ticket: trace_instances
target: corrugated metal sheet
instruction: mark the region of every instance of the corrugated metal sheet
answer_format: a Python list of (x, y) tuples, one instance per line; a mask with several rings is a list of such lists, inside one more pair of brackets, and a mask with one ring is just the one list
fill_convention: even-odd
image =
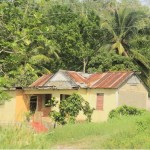
[(90, 86), (92, 88), (117, 88), (128, 78), (134, 73), (132, 72), (107, 72), (109, 73), (104, 73), (104, 75), (99, 78), (96, 83)]
[(32, 84), (30, 87), (43, 86), (45, 85), (50, 86), (54, 86), (58, 89), (69, 89), (75, 87), (87, 88), (117, 88), (133, 74), (134, 73), (129, 71), (125, 72), (109, 72), (103, 73), (85, 74), (87, 75), (80, 73), (82, 72), (69, 71), (61, 70), (57, 72), (57, 75), (60, 71), (61, 75), (63, 73), (65, 77), (71, 81), (65, 82), (61, 82), (59, 78), (59, 80), (54, 82), (50, 80), (53, 75), (44, 75)]
[(33, 87), (42, 86), (54, 75), (50, 74), (46, 74), (48, 75), (44, 75), (42, 76), (30, 85), (29, 87)]
[(97, 81), (105, 75), (105, 73), (100, 74), (102, 73), (94, 73), (96, 74), (92, 74), (87, 80), (88, 80), (88, 86), (90, 86), (97, 82)]
[(67, 71), (68, 75), (76, 82), (81, 83), (87, 83), (87, 79), (80, 74), (80, 73), (73, 71)]

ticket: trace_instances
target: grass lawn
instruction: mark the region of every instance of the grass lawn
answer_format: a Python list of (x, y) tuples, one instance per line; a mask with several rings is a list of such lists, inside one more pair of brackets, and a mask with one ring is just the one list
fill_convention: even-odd
[(119, 148), (124, 149), (122, 148), (132, 149), (136, 148), (137, 149), (142, 149), (150, 148), (150, 114), (144, 114), (146, 115), (131, 117), (124, 117), (120, 119), (112, 119), (104, 123), (84, 123), (80, 124), (68, 125), (54, 129), (53, 129), (47, 133), (36, 134), (29, 128), (24, 125), (20, 127), (0, 127), (0, 148), (24, 148), (22, 149), (29, 148), (35, 148), (33, 149), (42, 148), (54, 148), (59, 149), (64, 148), (68, 149), (69, 148), (75, 149), (80, 148), (97, 149), (96, 148), (100, 149), (104, 148), (111, 149), (111, 148), (115, 149)]

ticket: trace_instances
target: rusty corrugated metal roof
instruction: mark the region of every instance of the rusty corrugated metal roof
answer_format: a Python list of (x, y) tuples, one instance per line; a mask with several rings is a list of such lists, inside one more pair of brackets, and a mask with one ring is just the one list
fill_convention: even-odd
[(86, 87), (93, 88), (117, 88), (129, 77), (134, 73), (130, 71), (118, 72), (113, 72), (99, 73), (95, 73), (88, 76), (90, 77), (86, 78), (80, 75), (80, 73), (72, 71), (68, 71), (69, 75), (73, 78), (75, 82), (85, 84), (88, 86)]
[[(56, 73), (60, 72), (63, 73), (66, 78), (68, 78), (68, 74), (70, 78), (70, 82), (68, 81), (67, 85), (65, 87), (66, 82), (64, 82), (60, 84), (58, 82), (60, 82), (60, 78), (57, 82), (57, 83), (56, 87), (59, 89), (61, 89), (69, 87), (69, 90), (71, 86), (72, 88), (73, 83), (77, 85), (81, 88), (117, 88), (122, 84), (132, 75), (133, 75), (133, 72), (129, 71), (119, 72), (114, 72), (98, 73), (90, 74), (78, 72), (72, 71), (61, 70)], [(43, 86), (47, 83), (50, 83), (47, 85), (52, 85), (56, 86), (54, 84), (56, 81), (55, 82), (51, 81), (51, 79), (53, 75), (44, 75), (41, 77), (33, 83), (32, 83), (30, 87)], [(62, 86), (63, 87), (58, 87), (58, 85)], [(68, 85), (69, 83), (71, 84), (69, 85)]]
[(109, 72), (105, 73), (102, 73), (102, 76), (98, 78), (97, 82), (92, 85), (89, 86), (92, 88), (117, 88), (127, 79), (134, 73), (132, 72)]
[(45, 75), (45, 74), (39, 78), (28, 87), (33, 87), (42, 86), (54, 75), (50, 74), (49, 74)]
[(88, 82), (88, 86), (89, 86), (97, 82), (101, 77), (105, 75), (105, 73), (94, 73), (93, 75), (92, 73), (88, 79), (87, 78)]
[(72, 79), (76, 82), (81, 83), (87, 83), (87, 79), (80, 74), (79, 72), (71, 71), (67, 71), (67, 72)]

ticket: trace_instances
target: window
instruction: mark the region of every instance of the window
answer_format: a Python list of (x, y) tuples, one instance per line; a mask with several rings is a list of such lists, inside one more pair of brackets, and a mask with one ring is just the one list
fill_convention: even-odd
[(47, 104), (49, 104), (52, 97), (52, 94), (45, 94), (45, 99), (44, 106), (47, 107), (51, 107)]
[(64, 94), (60, 94), (60, 101), (67, 99), (70, 95)]
[(98, 93), (97, 96), (96, 106), (96, 110), (103, 110), (103, 103), (104, 97), (104, 93)]

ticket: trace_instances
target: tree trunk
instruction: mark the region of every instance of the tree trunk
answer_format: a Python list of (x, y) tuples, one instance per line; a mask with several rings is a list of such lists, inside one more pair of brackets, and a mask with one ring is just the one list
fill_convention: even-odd
[(84, 58), (83, 61), (83, 70), (84, 74), (86, 71), (86, 67), (88, 62), (88, 58)]

